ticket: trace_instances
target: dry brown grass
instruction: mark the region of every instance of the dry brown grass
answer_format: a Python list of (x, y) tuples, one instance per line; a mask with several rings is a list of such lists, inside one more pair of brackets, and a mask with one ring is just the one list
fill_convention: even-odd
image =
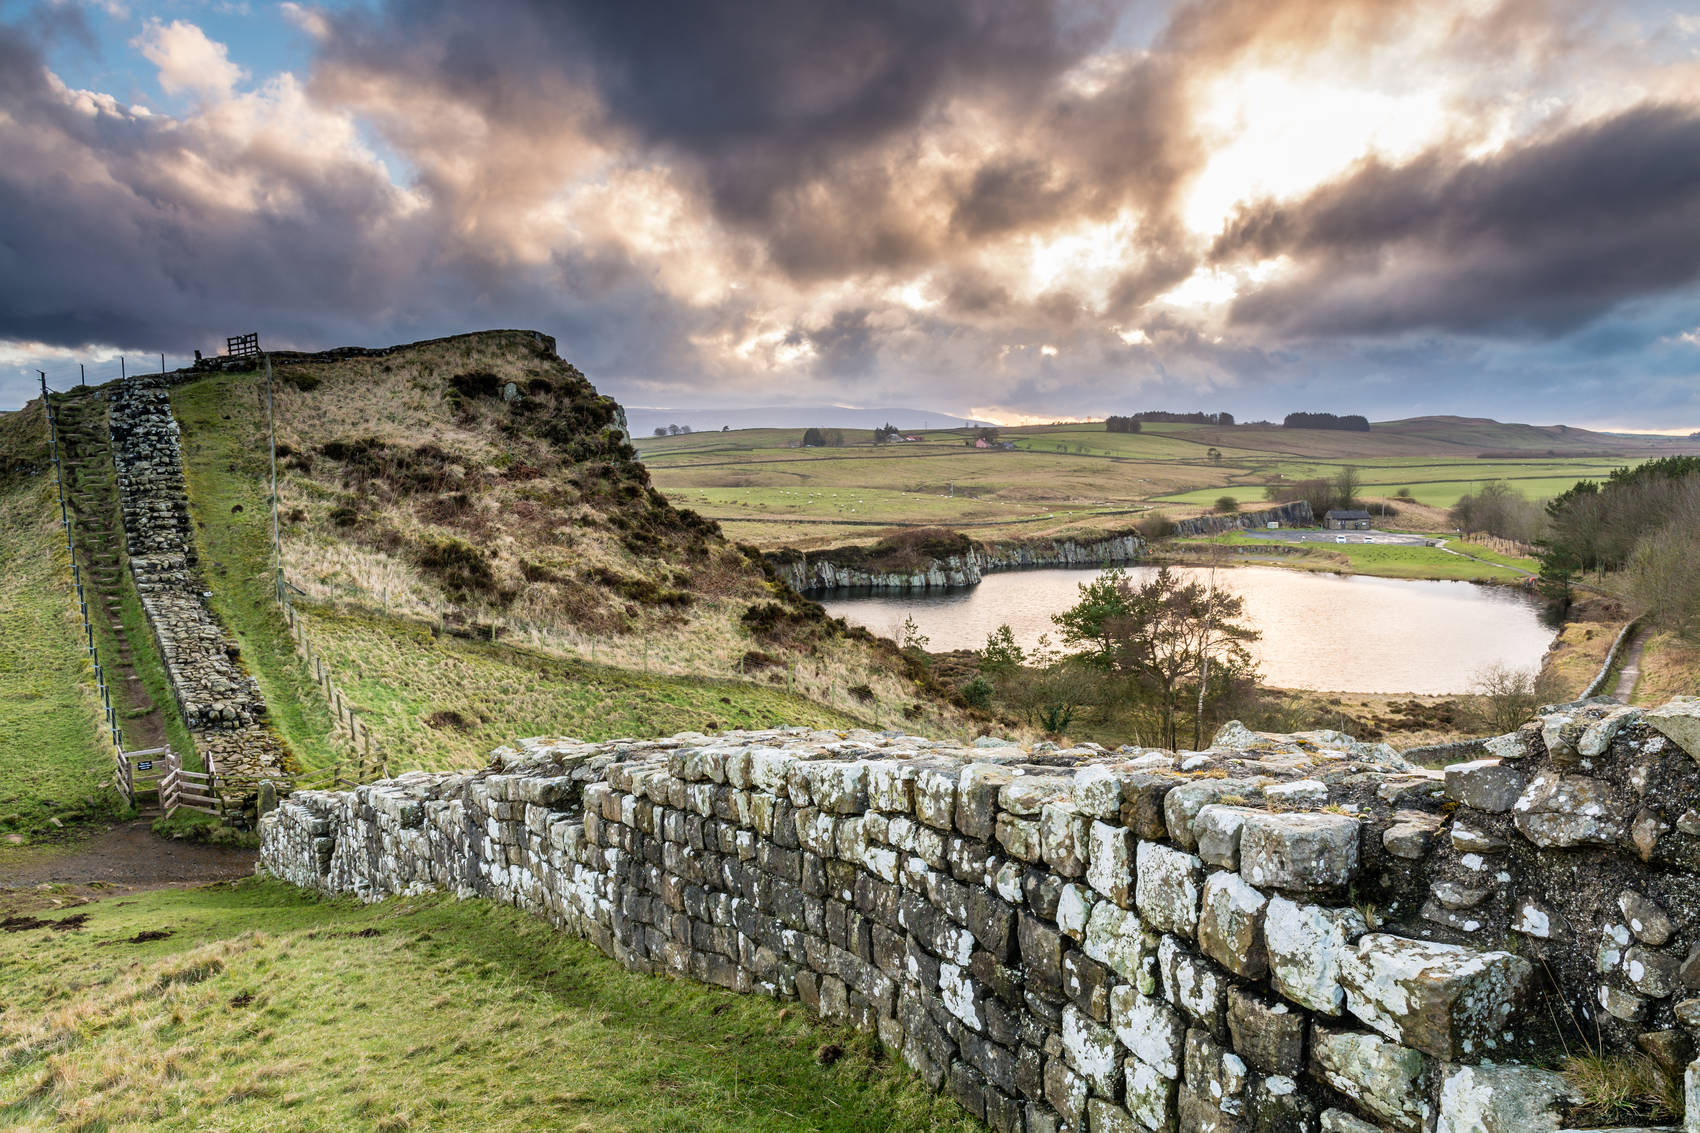
[(1633, 704), (1658, 705), (1678, 695), (1700, 695), (1700, 647), (1684, 641), (1667, 631), (1659, 631), (1650, 636), (1646, 644), (1641, 663), (1641, 674), (1631, 697)]

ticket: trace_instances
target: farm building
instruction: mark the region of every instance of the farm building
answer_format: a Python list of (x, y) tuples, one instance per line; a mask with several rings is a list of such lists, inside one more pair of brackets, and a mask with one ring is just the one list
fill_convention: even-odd
[(1332, 530), (1365, 530), (1371, 526), (1371, 517), (1365, 509), (1332, 509), (1325, 514), (1323, 527)]

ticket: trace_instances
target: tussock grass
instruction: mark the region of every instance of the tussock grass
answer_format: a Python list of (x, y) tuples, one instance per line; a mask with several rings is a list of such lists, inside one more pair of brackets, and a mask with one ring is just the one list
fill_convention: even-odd
[(1584, 1099), (1580, 1111), (1571, 1115), (1574, 1120), (1615, 1124), (1627, 1122), (1680, 1121), (1684, 1110), (1681, 1088), (1650, 1057), (1640, 1054), (1617, 1056), (1588, 1054), (1564, 1058), (1559, 1071)]
[[(923, 1085), (868, 1037), (817, 1024), (801, 1008), (682, 982), (631, 975), (587, 945), (506, 906), (430, 896), (365, 905), (320, 899), (276, 882), (248, 881), (193, 890), (162, 891), (81, 906), (90, 919), (79, 932), (21, 932), (0, 937), (0, 967), (8, 972), (8, 994), (0, 1005), (0, 1123), (11, 1129), (424, 1129), (649, 1131), (969, 1131), (980, 1126)], [(815, 1053), (829, 1043), (844, 1056), (824, 1066)], [(139, 931), (169, 930), (167, 939), (131, 943)]]

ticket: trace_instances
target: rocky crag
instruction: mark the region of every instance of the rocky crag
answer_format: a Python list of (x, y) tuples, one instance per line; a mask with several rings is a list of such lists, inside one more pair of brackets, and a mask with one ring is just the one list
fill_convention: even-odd
[(766, 557), (781, 578), (800, 593), (848, 589), (900, 592), (955, 588), (976, 585), (987, 573), (1047, 567), (1081, 567), (1120, 565), (1137, 561), (1144, 552), (1144, 542), (1136, 533), (1123, 532), (1095, 540), (1060, 539), (997, 543), (979, 543), (963, 538), (961, 548), (902, 567), (882, 564), (876, 556), (871, 559), (851, 548), (814, 553), (778, 552)]
[(208, 605), (200, 572), (183, 476), (178, 428), (171, 411), (166, 377), (147, 375), (116, 384), (111, 395), (110, 431), (129, 566), (174, 695), (206, 767), (237, 792), (263, 779), (283, 779), (285, 759), (281, 743), (266, 725), (266, 706), (257, 684), (240, 663), (240, 649)]
[(1517, 732), (1488, 741), (1490, 757), (1432, 772), (1410, 766), (1388, 748), (1329, 732), (1263, 736), (1231, 724), (1201, 753), (979, 741), (971, 748), (895, 734), (780, 731), (595, 744), (536, 740), (497, 750), (488, 768), (462, 774), (415, 774), (341, 793), (298, 792), (262, 821), (262, 857), (271, 873), (300, 885), (369, 899), (438, 889), (516, 904), (588, 939), (626, 966), (789, 999), (874, 1032), (921, 1074), (999, 1131), (1122, 1133), (1159, 1130), (1504, 1133), (1575, 1128), (1584, 1098), (1547, 1064), (1564, 1048), (1649, 1058), (1688, 1087), (1690, 1132), (1700, 1128), (1700, 1063), (1692, 1062), (1700, 1015), (1700, 699), (1645, 711), (1597, 701), (1553, 707)]
[(1270, 523), (1277, 523), (1284, 527), (1310, 527), (1316, 525), (1316, 520), (1308, 502), (1301, 500), (1268, 508), (1231, 514), (1212, 514), (1176, 521), (1174, 534), (1181, 536), (1205, 536), (1232, 531), (1266, 527)]

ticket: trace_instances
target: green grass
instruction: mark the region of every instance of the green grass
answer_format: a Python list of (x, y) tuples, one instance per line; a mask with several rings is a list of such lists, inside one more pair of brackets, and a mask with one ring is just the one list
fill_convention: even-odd
[(301, 611), (310, 635), (349, 698), (391, 758), (391, 772), (412, 768), (441, 769), (481, 765), (492, 748), (529, 735), (567, 735), (593, 740), (797, 725), (838, 729), (865, 726), (865, 722), (778, 688), (742, 681), (663, 676), (539, 655), (502, 645), (431, 634), (428, 629), (385, 619)]
[(173, 409), (180, 422), (186, 483), (213, 608), (241, 645), (243, 661), (256, 678), (267, 703), (271, 723), (305, 769), (326, 766), (344, 756), (346, 750), (322, 693), (295, 651), (288, 627), (274, 597), (271, 517), (269, 507), (269, 463), (261, 390), (252, 374), (214, 377), (179, 387), (173, 393)]
[(109, 785), (113, 770), (112, 753), (83, 640), (67, 552), (61, 540), (56, 496), (49, 475), (0, 489), (0, 835), (16, 833), (27, 839), (53, 829), (52, 818), (68, 824), (107, 817), (118, 812), (121, 799)]
[[(1152, 506), (1178, 516), (1208, 510), (1225, 494), (1250, 507), (1263, 503), (1266, 486), (1313, 478), (1333, 478), (1346, 466), (1356, 469), (1366, 496), (1392, 495), (1406, 487), (1414, 502), (1445, 509), (1492, 480), (1503, 480), (1532, 500), (1557, 495), (1580, 479), (1602, 477), (1613, 468), (1637, 463), (1651, 453), (1693, 449), (1692, 442), (1618, 438), (1470, 421), (1395, 422), (1368, 433), (1154, 424), (1138, 434), (1109, 434), (1101, 424), (1027, 426), (1001, 430), (1015, 452), (980, 452), (963, 446), (964, 432), (927, 432), (919, 443), (872, 446), (861, 432), (846, 430), (843, 448), (794, 449), (801, 430), (770, 429), (637, 440), (656, 485), (674, 501), (726, 523), (731, 536), (766, 546), (820, 547), (870, 540), (870, 529), (899, 525), (945, 525), (984, 538), (1083, 532), (1126, 526)], [(1512, 453), (1485, 460), (1480, 452)], [(1585, 455), (1610, 449), (1623, 455)]]
[[(1344, 571), (1381, 577), (1415, 579), (1516, 581), (1524, 576), (1509, 568), (1450, 554), (1438, 547), (1379, 544), (1292, 543), (1263, 539), (1236, 533), (1201, 539), (1188, 539), (1176, 545), (1179, 551), (1211, 545), (1230, 546), (1250, 551), (1302, 547), (1301, 553), (1271, 552), (1281, 555), (1280, 564), (1302, 569), (1325, 571)], [(1505, 562), (1524, 562), (1503, 556), (1492, 556)]]
[[(164, 890), (81, 906), (89, 921), (76, 932), (29, 931), (0, 935), (0, 970), (7, 971), (7, 994), (0, 1004), (0, 1124), (12, 1129), (447, 1130), (722, 1131), (856, 1133), (880, 1130), (973, 1130), (976, 1124), (864, 1037), (811, 1021), (802, 1008), (678, 981), (629, 974), (591, 947), (513, 909), (485, 902), (421, 896), (365, 906), (321, 899), (278, 882), (251, 881), (191, 890)], [(827, 1042), (842, 1045), (846, 1056), (825, 1066), (814, 1055)], [(163, 940), (132, 942), (143, 931), (169, 932)]]

